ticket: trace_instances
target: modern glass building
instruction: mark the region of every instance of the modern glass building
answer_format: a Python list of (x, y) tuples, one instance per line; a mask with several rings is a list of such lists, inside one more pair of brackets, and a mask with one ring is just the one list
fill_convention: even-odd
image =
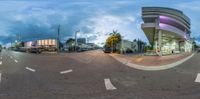
[(165, 55), (176, 53), (189, 52), (191, 52), (193, 47), (193, 44), (190, 37), (191, 32), (190, 29), (190, 19), (181, 11), (175, 9), (162, 7), (143, 7), (142, 10), (142, 18), (144, 22), (141, 26), (141, 27), (148, 39), (150, 44), (152, 45), (153, 51), (156, 54), (160, 56)]

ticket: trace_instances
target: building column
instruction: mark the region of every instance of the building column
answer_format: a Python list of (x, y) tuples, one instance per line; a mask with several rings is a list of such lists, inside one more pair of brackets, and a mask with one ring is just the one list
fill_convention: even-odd
[(158, 51), (159, 56), (162, 56), (162, 53), (161, 49), (162, 45), (162, 31), (160, 29), (158, 32), (158, 49), (159, 53)]

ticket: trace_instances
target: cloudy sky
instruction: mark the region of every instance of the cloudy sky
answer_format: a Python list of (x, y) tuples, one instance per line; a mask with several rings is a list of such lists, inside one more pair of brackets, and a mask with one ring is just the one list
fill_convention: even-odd
[(192, 36), (197, 38), (197, 42), (200, 42), (200, 34), (199, 30), (200, 22), (200, 0), (47, 0), (0, 0), (0, 42), (4, 44), (12, 42), (16, 39), (16, 35), (21, 35), (21, 39), (25, 41), (48, 38), (55, 38), (56, 36), (57, 28), (60, 23), (61, 27), (61, 40), (64, 41), (68, 38), (73, 37), (75, 31), (80, 30), (79, 37), (87, 37), (89, 41), (99, 44), (105, 41), (108, 34), (113, 30), (117, 30), (122, 34), (123, 38), (131, 40), (136, 39), (141, 39), (145, 41), (148, 41), (141, 29), (140, 24), (142, 23), (141, 16), (141, 7), (148, 6), (154, 6), (169, 7), (178, 9), (183, 11), (186, 15), (190, 17), (192, 25), (191, 27), (192, 31)]

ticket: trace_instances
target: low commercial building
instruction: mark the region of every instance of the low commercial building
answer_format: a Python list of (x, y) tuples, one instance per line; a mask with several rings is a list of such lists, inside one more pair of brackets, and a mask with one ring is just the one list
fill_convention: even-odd
[(124, 40), (122, 38), (121, 43), (118, 44), (117, 49), (120, 49), (121, 53), (139, 53), (144, 52), (144, 48), (146, 43), (143, 42), (139, 40), (132, 40), (134, 41)]
[(90, 50), (91, 49), (98, 49), (100, 47), (94, 43), (87, 43), (87, 44)]
[(44, 39), (40, 40), (37, 40), (25, 42), (24, 46), (25, 45), (24, 47), (28, 48), (35, 47), (39, 47), (43, 49), (45, 51), (56, 51), (57, 41), (56, 39)]
[(121, 49), (122, 53), (126, 53), (127, 51), (132, 52), (136, 50), (136, 47), (132, 45), (134, 44), (130, 41), (128, 40), (121, 40)]
[(144, 22), (141, 26), (141, 27), (148, 39), (150, 44), (152, 45), (153, 52), (159, 56), (173, 54), (173, 53), (192, 52), (193, 46), (193, 42), (191, 39), (190, 35), (191, 33), (190, 28), (191, 22), (190, 24), (190, 19), (181, 11), (175, 9), (162, 7), (143, 7), (142, 10), (142, 18)]
[(72, 51), (76, 51), (74, 50), (79, 51), (83, 51), (97, 49), (98, 47), (96, 44), (92, 43), (87, 43), (86, 40), (87, 42), (86, 38), (77, 38), (76, 48), (75, 45), (75, 40), (73, 39), (71, 39), (71, 42), (66, 43), (62, 46), (64, 46), (64, 51), (68, 52)]

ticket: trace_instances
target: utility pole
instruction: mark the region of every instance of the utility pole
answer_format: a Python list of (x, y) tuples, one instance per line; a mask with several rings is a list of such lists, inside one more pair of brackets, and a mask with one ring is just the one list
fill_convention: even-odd
[(18, 38), (19, 40), (17, 41), (21, 42), (22, 40), (21, 33), (19, 33)]
[(88, 39), (88, 35), (86, 33), (86, 44), (88, 44), (89, 40)]
[(113, 54), (113, 39), (112, 41), (112, 48), (111, 46), (112, 49), (111, 50)]
[(59, 51), (60, 47), (59, 49), (60, 45), (59, 47), (60, 43), (60, 24), (59, 24), (57, 32), (57, 52), (59, 55), (59, 52), (60, 50)]
[(123, 46), (124, 48), (123, 43), (123, 36), (121, 36), (121, 54), (123, 54), (123, 48), (124, 50)]

